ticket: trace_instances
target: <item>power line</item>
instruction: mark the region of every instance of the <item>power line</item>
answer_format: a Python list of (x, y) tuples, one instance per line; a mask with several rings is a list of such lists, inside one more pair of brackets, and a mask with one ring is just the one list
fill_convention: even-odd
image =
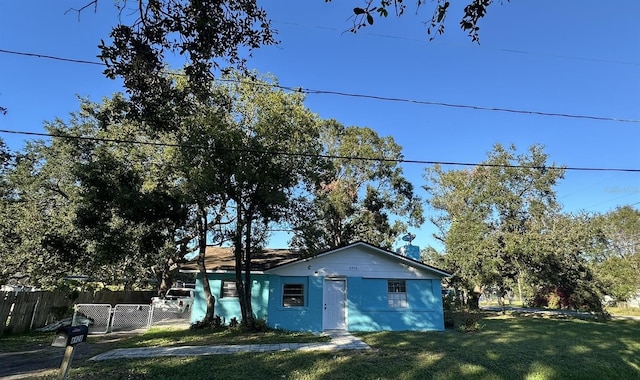
[[(331, 95), (347, 97), (369, 99), (383, 101), (397, 102), (453, 108), (500, 112), (551, 117), (557, 117), (577, 119), (584, 119), (602, 121), (632, 123), (640, 123), (640, 119), (633, 119), (606, 117), (577, 114), (536, 111), (498, 107), (492, 107), (444, 102), (419, 100), (403, 98), (343, 92), (341, 91), (324, 90), (269, 84), (269, 86), (284, 90), (303, 93), (311, 95)], [(102, 62), (89, 61), (31, 53), (13, 51), (0, 49), (0, 53), (12, 54), (40, 58), (53, 59), (66, 62), (99, 65), (105, 66)]]
[[(640, 66), (640, 62), (613, 60), (598, 58), (582, 57), (529, 51), (488, 46), (484, 44), (480, 45), (474, 44), (474, 48), (525, 55), (530, 55), (557, 58), (563, 59), (585, 61), (625, 65)], [(337, 31), (341, 33), (350, 32), (346, 30), (330, 27), (306, 24), (285, 21), (271, 20), (276, 24), (296, 26), (307, 28), (312, 28), (331, 31)], [(358, 34), (368, 36), (424, 43), (428, 40), (401, 36), (358, 31)], [(463, 47), (468, 47), (469, 45), (454, 44), (447, 42), (437, 41), (433, 41), (429, 43), (446, 46)]]
[[(249, 149), (223, 148), (213, 148), (221, 152), (227, 152), (274, 155), (296, 157), (335, 159), (365, 161), (398, 163), (405, 164), (433, 165), (454, 166), (479, 167), (491, 167), (514, 168), (549, 170), (582, 171), (615, 172), (627, 172), (640, 173), (640, 169), (616, 168), (570, 167), (514, 165), (506, 164), (471, 163), (465, 162), (424, 160), (412, 159), (397, 159), (377, 157), (346, 156), (323, 154), (300, 153), (280, 151), (273, 151)], [(0, 129), (0, 133), (14, 134), (45, 137), (50, 138), (54, 137), (66, 139), (85, 140), (92, 141), (156, 146), (161, 147), (174, 147), (196, 149), (212, 149), (209, 147), (200, 145), (146, 141), (82, 136), (77, 136), (62, 134), (55, 134)]]
[[(586, 115), (537, 111), (522, 110), (496, 107), (488, 107), (472, 105), (430, 101), (426, 101), (380, 96), (348, 93), (333, 91), (302, 89), (302, 92), (309, 94), (326, 94), (360, 98), (409, 103), (467, 109), (504, 112), (511, 113), (546, 116), (594, 120), (633, 123), (640, 123), (640, 120), (634, 119), (628, 119), (604, 117)], [(276, 86), (286, 89), (293, 89), (288, 87)]]
[(84, 64), (97, 65), (104, 66), (105, 64), (101, 62), (92, 61), (76, 59), (47, 55), (36, 53), (21, 52), (2, 49), (0, 49), (0, 53), (10, 54), (24, 56), (32, 57), (49, 59), (67, 62)]

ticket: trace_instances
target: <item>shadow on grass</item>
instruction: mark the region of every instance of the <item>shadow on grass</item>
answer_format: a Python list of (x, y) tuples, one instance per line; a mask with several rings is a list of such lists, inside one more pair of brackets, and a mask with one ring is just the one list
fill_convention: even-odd
[(209, 345), (230, 344), (269, 344), (289, 342), (307, 343), (312, 342), (321, 342), (328, 341), (330, 338), (309, 333), (276, 331), (270, 331), (249, 333), (240, 329), (186, 329), (181, 328), (172, 330), (165, 328), (160, 328), (156, 329), (151, 329), (143, 334), (135, 336), (118, 344), (118, 348), (127, 348), (161, 346)]
[(467, 377), (526, 378), (638, 378), (640, 374), (640, 322), (617, 321), (605, 323), (577, 320), (560, 320), (540, 318), (510, 317), (484, 319), (485, 328), (476, 334), (466, 334), (455, 331), (449, 331), (439, 334), (377, 333), (364, 336), (365, 341), (373, 347), (383, 347), (387, 350), (394, 349), (396, 356), (400, 351), (439, 354), (441, 359), (431, 365), (424, 366), (405, 378), (420, 378), (420, 375), (444, 378)]
[(481, 322), (486, 326), (479, 332), (470, 334), (457, 331), (433, 332), (387, 332), (358, 334), (373, 348), (369, 351), (248, 353), (194, 357), (179, 357), (82, 363), (71, 373), (74, 379), (104, 378), (109, 379), (348, 379), (449, 379), (468, 378), (523, 379), (594, 378), (621, 379), (640, 378), (640, 321), (613, 321), (605, 323), (577, 320), (562, 320), (507, 316), (486, 319)]

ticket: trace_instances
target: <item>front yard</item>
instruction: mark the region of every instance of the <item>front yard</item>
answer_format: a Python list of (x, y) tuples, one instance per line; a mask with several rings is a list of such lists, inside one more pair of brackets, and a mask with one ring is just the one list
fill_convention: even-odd
[[(464, 333), (457, 331), (414, 333), (371, 333), (359, 335), (372, 347), (371, 351), (248, 353), (195, 357), (181, 357), (95, 362), (84, 359), (74, 360), (70, 379), (350, 379), (451, 379), (466, 378), (489, 379), (623, 379), (640, 378), (640, 321), (618, 321), (602, 322), (568, 319), (552, 319), (533, 317), (492, 316), (481, 320), (484, 328), (476, 333)], [(319, 338), (306, 335), (273, 333), (255, 337), (221, 333), (210, 334), (200, 337), (192, 332), (156, 331), (117, 342), (117, 347), (139, 347), (143, 345), (208, 344), (240, 344), (248, 339), (253, 343), (278, 341), (303, 342)], [(55, 378), (55, 373), (50, 373), (40, 378)]]

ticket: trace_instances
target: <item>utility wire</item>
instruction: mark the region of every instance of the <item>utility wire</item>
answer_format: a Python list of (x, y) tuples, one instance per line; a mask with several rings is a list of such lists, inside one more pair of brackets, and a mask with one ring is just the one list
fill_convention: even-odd
[[(602, 121), (632, 123), (640, 123), (640, 119), (633, 119), (604, 117), (589, 115), (536, 111), (506, 108), (500, 107), (490, 107), (474, 105), (452, 103), (433, 101), (427, 101), (393, 97), (352, 93), (328, 90), (321, 90), (299, 87), (295, 87), (271, 84), (269, 86), (289, 91), (303, 93), (311, 95), (331, 95), (356, 98), (370, 99), (384, 101), (408, 103), (435, 106), (454, 108), (501, 112), (532, 115), (578, 119), (585, 119)], [(102, 62), (89, 61), (53, 56), (0, 49), (0, 53), (50, 59), (75, 63), (98, 65), (105, 66)]]
[[(583, 57), (546, 53), (521, 50), (504, 48), (492, 47), (485, 44), (478, 45), (474, 43), (474, 48), (524, 55), (529, 55), (564, 59), (616, 64), (625, 65), (640, 66), (640, 62), (613, 60), (598, 58)], [(351, 31), (342, 29), (330, 27), (284, 21), (272, 20), (273, 23), (278, 24), (302, 27), (305, 28), (311, 28), (330, 31), (337, 31), (343, 34)], [(357, 34), (367, 36), (424, 43), (428, 40), (401, 36), (358, 31)], [(435, 40), (437, 41), (428, 42), (431, 44), (446, 46), (451, 46), (459, 48), (467, 47), (470, 45), (455, 44)]]
[(84, 64), (97, 65), (104, 66), (105, 64), (101, 62), (92, 61), (67, 58), (55, 56), (47, 55), (36, 53), (21, 52), (2, 49), (0, 49), (0, 53), (10, 54), (24, 56), (32, 57), (49, 59), (67, 62)]
[(378, 157), (347, 156), (323, 154), (299, 153), (291, 152), (248, 149), (224, 148), (213, 148), (201, 145), (174, 143), (168, 143), (148, 141), (80, 136), (76, 136), (64, 134), (54, 134), (0, 129), (0, 133), (14, 134), (68, 139), (83, 140), (102, 142), (121, 143), (143, 145), (148, 145), (162, 147), (175, 147), (195, 149), (213, 149), (220, 152), (262, 154), (283, 156), (316, 158), (367, 161), (411, 164), (430, 165), (456, 166), (517, 168), (547, 170), (586, 171), (613, 172), (627, 172), (640, 173), (640, 169), (618, 168), (569, 167), (545, 166), (535, 166), (503, 164), (473, 163), (449, 161), (440, 161), (409, 159), (397, 159)]

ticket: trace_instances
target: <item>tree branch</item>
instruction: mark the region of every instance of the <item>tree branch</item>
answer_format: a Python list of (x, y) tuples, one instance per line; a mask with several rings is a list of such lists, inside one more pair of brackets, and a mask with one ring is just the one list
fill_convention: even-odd
[(92, 0), (83, 6), (77, 9), (75, 8), (70, 8), (66, 11), (64, 13), (65, 15), (72, 11), (77, 13), (78, 20), (80, 20), (80, 14), (86, 9), (92, 6), (94, 7), (94, 12), (98, 12), (97, 11), (98, 0)]

